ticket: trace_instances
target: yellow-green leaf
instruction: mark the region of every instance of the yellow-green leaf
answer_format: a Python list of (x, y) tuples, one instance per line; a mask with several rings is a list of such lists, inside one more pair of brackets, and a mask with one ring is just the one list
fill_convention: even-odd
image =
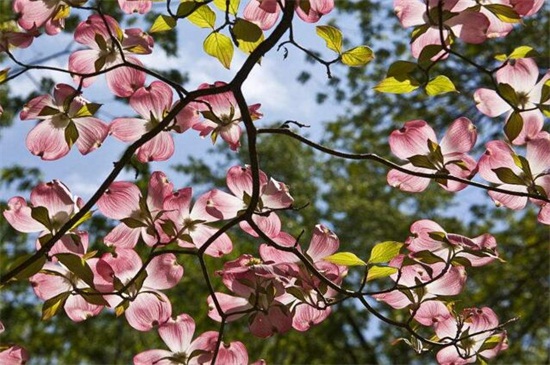
[(452, 81), (448, 77), (441, 75), (439, 75), (433, 79), (429, 81), (425, 88), (427, 95), (433, 96), (442, 94), (450, 92), (457, 92), (456, 88)]
[(0, 71), (0, 84), (4, 82), (7, 79), (10, 68), (6, 68)]
[(491, 12), (500, 20), (504, 22), (511, 23), (518, 23), (521, 19), (518, 13), (510, 6), (499, 4), (489, 4), (484, 7)]
[(409, 76), (408, 76), (398, 78), (394, 77), (388, 77), (375, 86), (374, 89), (379, 92), (392, 93), (398, 94), (407, 93), (411, 92), (415, 90), (419, 87), (419, 83), (413, 78)]
[(234, 52), (234, 47), (232, 42), (230, 38), (224, 35), (217, 32), (212, 32), (205, 40), (203, 46), (206, 53), (216, 58), (221, 62), (223, 66), (229, 69)]
[(70, 6), (62, 4), (60, 5), (59, 5), (58, 9), (53, 18), (54, 21), (56, 21), (67, 18), (70, 14), (71, 9)]
[(202, 28), (210, 28), (214, 29), (215, 25), (216, 18), (216, 14), (208, 6), (204, 5), (195, 10), (194, 12), (190, 14), (187, 18), (190, 22)]
[(69, 229), (69, 231), (73, 231), (75, 229), (83, 223), (88, 220), (92, 217), (94, 211), (88, 211)]
[(403, 243), (394, 241), (384, 241), (386, 242), (379, 243), (374, 246), (371, 252), (371, 255), (368, 262), (369, 264), (380, 263), (384, 263), (388, 262), (398, 255), (402, 246), (404, 245)]
[(63, 307), (67, 299), (70, 295), (70, 292), (65, 292), (57, 295), (45, 301), (42, 308), (42, 320), (47, 320), (51, 318), (57, 314)]
[(68, 253), (60, 253), (55, 255), (56, 258), (74, 274), (81, 279), (87, 284), (91, 287), (94, 287), (93, 279), (94, 277), (93, 273), (87, 262), (82, 258), (74, 254)]
[(495, 56), (495, 59), (499, 61), (503, 62), (509, 59), (516, 59), (536, 57), (540, 55), (539, 54), (536, 50), (529, 46), (522, 46), (515, 48), (510, 55), (503, 54), (499, 54)]
[(172, 29), (176, 26), (176, 22), (177, 23), (175, 19), (169, 16), (163, 15), (159, 15), (154, 22), (149, 32), (151, 33), (168, 31)]
[(398, 272), (398, 269), (393, 267), (379, 266), (373, 266), (368, 270), (367, 277), (367, 281), (369, 281), (380, 278), (387, 277)]
[(103, 104), (93, 103), (87, 103), (82, 106), (77, 112), (74, 116), (73, 118), (89, 117), (94, 115), (99, 109), (102, 105)]
[(325, 256), (324, 260), (338, 265), (349, 266), (366, 266), (366, 263), (354, 254), (350, 252), (340, 252), (326, 257)]
[[(240, 0), (229, 0), (229, 13), (233, 15), (236, 15), (240, 4)], [(227, 0), (214, 0), (214, 5), (219, 9), (224, 12), (227, 10)]]
[(358, 67), (363, 66), (370, 62), (370, 61), (374, 59), (374, 53), (369, 47), (365, 46), (358, 46), (342, 53), (341, 58), (342, 56), (342, 62), (347, 65), (353, 67)]
[(414, 71), (418, 68), (417, 64), (412, 62), (404, 61), (399, 60), (391, 64), (387, 72), (387, 76), (401, 77), (409, 74)]
[(243, 52), (250, 53), (264, 40), (264, 35), (262, 30), (255, 24), (244, 19), (238, 18), (235, 22), (233, 29), (233, 33), (238, 42), (238, 46)]
[(340, 30), (332, 26), (328, 25), (322, 26), (316, 26), (316, 32), (318, 36), (325, 40), (327, 48), (328, 48), (340, 54), (342, 50), (342, 38), (343, 40), (342, 34)]

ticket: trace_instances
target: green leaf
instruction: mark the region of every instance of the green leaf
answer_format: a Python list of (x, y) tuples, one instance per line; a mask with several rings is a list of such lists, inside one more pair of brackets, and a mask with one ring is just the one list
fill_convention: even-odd
[(9, 67), (0, 71), (0, 84), (2, 84), (7, 79), (10, 68)]
[(354, 253), (348, 252), (341, 252), (325, 257), (324, 260), (338, 265), (349, 266), (366, 266), (366, 263), (355, 255)]
[[(106, 56), (100, 56), (94, 63), (94, 68), (95, 72), (99, 72), (105, 65), (106, 61)], [(66, 99), (69, 100), (71, 99)]]
[(127, 226), (130, 228), (140, 228), (149, 226), (144, 222), (135, 218), (128, 217), (128, 218), (121, 219), (121, 223), (122, 222)]
[(50, 116), (55, 115), (60, 113), (60, 110), (49, 106), (46, 106), (42, 108), (38, 115), (39, 116)]
[(424, 250), (425, 251), (421, 251), (414, 253), (414, 258), (420, 261), (429, 265), (440, 262), (445, 262), (445, 260), (438, 256), (434, 254), (430, 251)]
[[(19, 280), (24, 280), (35, 274), (40, 271), (43, 267), (46, 261), (46, 257), (43, 255), (41, 255), (32, 262), (31, 264), (14, 276), (14, 279)], [(24, 262), (34, 256), (34, 254), (27, 254), (17, 258), (13, 261), (9, 267), (9, 271), (10, 271), (21, 265)]]
[(212, 32), (205, 40), (203, 46), (206, 53), (218, 59), (223, 66), (229, 69), (234, 52), (234, 47), (232, 42), (230, 38), (224, 35), (217, 32)]
[(73, 145), (79, 137), (79, 133), (74, 122), (71, 120), (66, 127), (64, 132), (65, 136), (65, 140), (69, 148), (72, 148)]
[(102, 105), (103, 104), (93, 103), (88, 103), (84, 105), (79, 109), (79, 110), (74, 116), (73, 118), (89, 117), (94, 115), (99, 109)]
[(505, 134), (510, 142), (516, 139), (520, 133), (523, 127), (523, 119), (520, 113), (516, 112), (513, 112), (508, 119), (504, 127)]
[(149, 33), (163, 32), (166, 31), (173, 29), (176, 25), (177, 23), (176, 19), (172, 18), (171, 16), (163, 15), (159, 15), (155, 20), (149, 31)]
[[(236, 15), (240, 4), (240, 0), (229, 0), (229, 13), (233, 15)], [(224, 12), (227, 10), (227, 0), (214, 0), (214, 5), (219, 9)]]
[(373, 266), (368, 270), (367, 277), (367, 281), (369, 281), (380, 278), (387, 277), (398, 272), (398, 269), (394, 267), (380, 266)]
[(448, 77), (441, 75), (439, 75), (433, 79), (429, 81), (425, 88), (426, 92), (429, 96), (433, 96), (443, 94), (450, 92), (457, 92), (456, 88), (452, 81)]
[(75, 229), (83, 223), (90, 219), (91, 219), (92, 215), (93, 215), (94, 211), (88, 211), (70, 228), (69, 231), (73, 231)]
[(43, 225), (47, 228), (50, 229), (52, 225), (47, 208), (46, 208), (42, 206), (38, 206), (36, 207), (32, 207), (31, 210), (31, 217)]
[(210, 28), (214, 29), (216, 19), (216, 15), (213, 10), (208, 7), (207, 5), (203, 5), (196, 9), (194, 12), (187, 16), (187, 19), (192, 23), (199, 27), (204, 28)]
[(395, 76), (393, 77), (405, 76), (417, 70), (418, 66), (416, 63), (405, 61), (397, 61), (393, 63), (392, 63), (389, 68), (387, 72), (387, 76)]
[(518, 176), (509, 168), (503, 167), (500, 168), (492, 169), (500, 180), (505, 183), (508, 184), (521, 185), (525, 185), (525, 182)]
[(57, 295), (45, 301), (42, 308), (42, 320), (47, 320), (51, 318), (57, 314), (63, 307), (67, 299), (70, 295), (70, 292), (65, 292)]
[(176, 15), (179, 18), (184, 18), (186, 17), (194, 11), (196, 3), (193, 1), (182, 1), (179, 5), (177, 10)]
[(108, 47), (107, 46), (106, 40), (104, 39), (102, 35), (98, 34), (95, 34), (94, 38), (95, 42), (101, 50), (105, 51)]
[(500, 4), (489, 4), (484, 6), (488, 10), (494, 14), (498, 19), (504, 22), (511, 23), (518, 23), (521, 19), (519, 15), (512, 7)]
[(244, 19), (238, 18), (235, 22), (232, 30), (234, 35), (238, 42), (238, 46), (242, 51), (246, 53), (250, 53), (254, 51), (257, 47), (264, 39), (264, 35), (262, 30), (255, 24)]
[(512, 52), (508, 57), (510, 59), (517, 59), (526, 58), (537, 57), (540, 55), (539, 54), (536, 50), (529, 46), (522, 46), (515, 48)]
[(374, 53), (369, 47), (365, 46), (359, 46), (354, 48), (353, 48), (342, 53), (341, 58), (343, 63), (351, 67), (359, 67), (363, 66), (367, 64), (374, 59)]
[(368, 263), (370, 264), (379, 263), (383, 263), (388, 262), (398, 255), (402, 246), (404, 245), (403, 243), (394, 241), (387, 241), (376, 244), (373, 248)]
[(518, 96), (516, 92), (512, 86), (508, 84), (504, 83), (499, 83), (497, 87), (498, 91), (503, 98), (509, 103), (516, 106), (520, 104)]
[(89, 303), (97, 305), (109, 306), (109, 303), (104, 299), (102, 295), (99, 294), (99, 292), (91, 288), (80, 289), (81, 292), (79, 294)]
[(94, 286), (93, 280), (94, 276), (93, 272), (89, 266), (86, 261), (79, 256), (69, 253), (60, 253), (55, 255), (56, 258), (73, 273), (79, 278), (83, 280), (86, 284), (93, 288)]
[(388, 77), (383, 80), (377, 85), (373, 89), (379, 92), (400, 94), (407, 93), (411, 92), (415, 90), (419, 87), (419, 83), (413, 78), (409, 76), (401, 77), (397, 78), (392, 76), (393, 77)]
[(124, 299), (119, 305), (115, 307), (115, 315), (118, 317), (122, 315), (129, 306), (130, 303), (128, 299)]
[(429, 45), (424, 47), (420, 54), (418, 58), (418, 63), (421, 67), (425, 68), (429, 66), (435, 62), (431, 59), (434, 59), (443, 49), (443, 47), (439, 45)]
[(342, 45), (343, 37), (341, 31), (335, 27), (328, 25), (322, 26), (316, 26), (316, 32), (318, 36), (325, 40), (327, 48), (328, 48), (339, 54), (340, 54), (342, 50)]
[(423, 168), (432, 169), (432, 170), (436, 169), (436, 168), (428, 156), (422, 155), (416, 155), (408, 158), (409, 162), (411, 162), (414, 166)]

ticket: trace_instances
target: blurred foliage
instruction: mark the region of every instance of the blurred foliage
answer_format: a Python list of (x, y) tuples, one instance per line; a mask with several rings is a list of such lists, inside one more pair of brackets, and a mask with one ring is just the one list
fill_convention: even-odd
[[(491, 306), (503, 321), (520, 317), (508, 327), (511, 347), (498, 358), (497, 363), (549, 364), (549, 251), (550, 231), (537, 223), (533, 209), (519, 214), (495, 208), (483, 192), (470, 208), (461, 201), (468, 193), (448, 194), (433, 183), (424, 194), (406, 194), (386, 186), (386, 168), (371, 162), (346, 161), (328, 158), (287, 137), (262, 135), (258, 144), (261, 167), (269, 176), (289, 184), (297, 209), (280, 214), (285, 230), (296, 236), (305, 231), (301, 244), (307, 247), (314, 224), (328, 224), (341, 238), (341, 250), (352, 251), (364, 259), (374, 244), (384, 240), (405, 240), (412, 222), (420, 218), (435, 219), (448, 231), (473, 236), (487, 232), (496, 234), (500, 253), (506, 262), (469, 270), (468, 290), (457, 302), (459, 306)], [(387, 1), (356, 0), (336, 2), (342, 18), (336, 18), (333, 23), (354, 39), (348, 43), (364, 42), (376, 51), (376, 60), (366, 67), (335, 70), (324, 91), (316, 97), (319, 102), (331, 103), (342, 110), (342, 116), (326, 124), (322, 143), (332, 148), (353, 152), (375, 152), (382, 156), (390, 156), (387, 137), (391, 131), (410, 119), (425, 119), (442, 130), (457, 117), (464, 115), (474, 120), (483, 136), (500, 132), (499, 124), (479, 114), (472, 102), (474, 87), (488, 84), (486, 76), (452, 58), (435, 67), (432, 74), (446, 74), (460, 86), (460, 92), (429, 98), (421, 91), (399, 96), (375, 93), (371, 88), (384, 77), (388, 64), (399, 59), (409, 59), (408, 44), (410, 30), (403, 31)], [(155, 331), (143, 333), (133, 331), (123, 319), (116, 319), (112, 311), (107, 310), (97, 317), (78, 324), (72, 323), (63, 313), (46, 322), (40, 321), (41, 305), (26, 282), (16, 282), (1, 292), (1, 319), (8, 330), (0, 338), (0, 342), (22, 343), (32, 355), (32, 364), (129, 364), (134, 355), (147, 349), (165, 347)], [(305, 333), (294, 331), (265, 340), (253, 338), (248, 332), (246, 320), (228, 324), (226, 339), (245, 341), (252, 361), (263, 357), (271, 364), (424, 364), (433, 361), (433, 356), (417, 355), (402, 342), (393, 341), (408, 334), (379, 322), (353, 301), (341, 303), (326, 321)], [(504, 39), (492, 42), (490, 47), (453, 45), (467, 56), (483, 64), (496, 65), (493, 55), (507, 52), (522, 44), (534, 45), (542, 56), (538, 60), (539, 66), (549, 68), (549, 42), (541, 42), (541, 32), (548, 34), (548, 14), (543, 11), (522, 23), (521, 28)], [(206, 290), (197, 260), (183, 255), (178, 261), (186, 267), (182, 283), (167, 293), (172, 300), (173, 314), (188, 313), (197, 320), (197, 333), (218, 328), (217, 323), (207, 318)], [(230, 165), (247, 163), (245, 143), (238, 157), (221, 143), (203, 159), (191, 159), (185, 164), (172, 167), (174, 171), (186, 175), (196, 194), (213, 186), (225, 187), (225, 174)], [(0, 222), (0, 269), (4, 270), (12, 258), (33, 249), (35, 237), (16, 233), (3, 218)], [(1, 185), (27, 192), (39, 180), (40, 171), (11, 165), (1, 170)], [(95, 215), (82, 229), (90, 229), (90, 249), (106, 250), (100, 239), (113, 227), (113, 223)], [(242, 253), (256, 252), (259, 242), (235, 229), (231, 234), (236, 249), (223, 261), (234, 259)], [(155, 41), (171, 56), (177, 55), (177, 31), (155, 35)], [(133, 161), (128, 170), (135, 172), (138, 186), (145, 190), (151, 172), (149, 166)], [(0, 103), (7, 110), (19, 110), (25, 101), (9, 97), (9, 88), (3, 84), (0, 88)], [(103, 11), (120, 19), (121, 14), (115, 1), (102, 1)], [(185, 83), (188, 76), (177, 70), (161, 71), (176, 82)], [(0, 126), (10, 126), (14, 115), (7, 111), (0, 119)], [(206, 258), (210, 273), (220, 269), (221, 261)], [(355, 285), (360, 271), (352, 269), (345, 285)], [(34, 95), (52, 90), (46, 79), (39, 84)], [(68, 22), (68, 31), (73, 31), (81, 16), (75, 13)], [(311, 82), (311, 71), (303, 71), (298, 77), (299, 82)], [(400, 316), (386, 306), (374, 305), (386, 314)], [(225, 290), (214, 274), (212, 280), (217, 290)], [(135, 17), (129, 17), (126, 24), (133, 24)], [(148, 22), (157, 15), (150, 13)]]

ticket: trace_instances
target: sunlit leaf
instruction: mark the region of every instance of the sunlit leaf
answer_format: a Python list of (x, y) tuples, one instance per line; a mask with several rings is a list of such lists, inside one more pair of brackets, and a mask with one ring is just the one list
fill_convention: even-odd
[(398, 272), (398, 269), (393, 267), (379, 266), (373, 266), (368, 270), (367, 277), (367, 281), (369, 281), (380, 278), (387, 277)]
[(400, 242), (392, 241), (387, 241), (376, 244), (372, 249), (370, 257), (368, 261), (369, 264), (378, 263), (384, 263), (388, 262), (392, 259), (399, 254), (401, 248), (404, 244)]
[(218, 59), (223, 66), (229, 69), (234, 52), (234, 47), (232, 42), (230, 38), (224, 35), (217, 32), (212, 32), (205, 40), (203, 46), (206, 53)]
[(387, 77), (374, 87), (374, 90), (380, 92), (400, 94), (407, 93), (411, 92), (415, 90), (419, 87), (419, 83), (413, 78), (409, 76), (402, 77), (398, 78), (391, 76), (393, 77)]
[(514, 112), (513, 112), (508, 119), (504, 127), (504, 130), (505, 134), (509, 140), (510, 141), (512, 141), (517, 138), (523, 128), (523, 119), (520, 113)]
[(93, 103), (87, 103), (82, 106), (77, 112), (74, 116), (74, 118), (89, 117), (94, 115), (99, 109), (102, 105), (103, 104)]
[(521, 19), (520, 15), (510, 6), (499, 4), (488, 4), (483, 6), (491, 12), (500, 20), (504, 22), (511, 23), (518, 23)]
[(65, 129), (64, 133), (65, 135), (65, 140), (70, 149), (72, 147), (79, 137), (79, 133), (74, 122), (70, 121)]
[(338, 265), (349, 266), (366, 266), (366, 263), (355, 255), (354, 253), (348, 252), (341, 252), (325, 257), (324, 260)]
[(233, 33), (238, 42), (238, 48), (247, 53), (250, 53), (255, 50), (258, 45), (264, 40), (264, 35), (262, 30), (255, 24), (244, 19), (239, 18), (235, 21), (235, 25), (233, 27)]
[(359, 67), (363, 66), (367, 64), (374, 59), (374, 53), (369, 47), (365, 46), (358, 46), (342, 53), (341, 57), (342, 59), (342, 63), (352, 67)]
[(79, 256), (69, 253), (60, 253), (55, 255), (56, 258), (74, 274), (81, 279), (87, 284), (91, 287), (94, 287), (93, 279), (94, 277), (93, 273), (87, 262)]
[(447, 77), (443, 75), (439, 75), (433, 79), (429, 81), (425, 88), (427, 95), (433, 96), (442, 94), (450, 92), (457, 92), (456, 88), (452, 81)]
[(316, 27), (316, 32), (318, 36), (325, 40), (327, 48), (328, 48), (339, 54), (341, 53), (342, 49), (342, 32), (338, 29), (332, 26), (328, 25), (325, 25)]
[(203, 5), (195, 10), (195, 11), (186, 17), (192, 23), (199, 27), (204, 28), (210, 28), (214, 29), (216, 19), (216, 15), (212, 9), (205, 5)]
[[(240, 3), (240, 0), (229, 0), (229, 13), (233, 15), (237, 14)], [(214, 0), (214, 5), (219, 9), (224, 12), (227, 10), (227, 0)]]
[(70, 292), (65, 292), (57, 295), (45, 301), (42, 308), (42, 320), (47, 320), (51, 318), (57, 314), (63, 307), (67, 299), (70, 295)]
[(177, 22), (175, 19), (169, 16), (165, 15), (159, 15), (155, 20), (149, 31), (149, 33), (161, 32), (167, 31), (172, 29), (176, 26)]

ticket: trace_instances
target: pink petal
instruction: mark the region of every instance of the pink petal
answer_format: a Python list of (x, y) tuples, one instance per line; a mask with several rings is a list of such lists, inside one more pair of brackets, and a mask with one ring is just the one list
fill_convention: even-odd
[(130, 99), (130, 104), (134, 110), (136, 110), (145, 120), (151, 120), (151, 116), (155, 117), (157, 121), (161, 121), (163, 119), (165, 111), (170, 110), (173, 95), (172, 90), (168, 85), (160, 81), (155, 81), (149, 86), (140, 88), (134, 93)]
[(339, 246), (339, 240), (335, 233), (330, 230), (322, 225), (316, 225), (314, 229), (312, 238), (309, 247), (305, 253), (315, 262), (320, 261), (326, 257), (333, 254), (338, 250)]
[(400, 129), (392, 132), (389, 138), (390, 147), (393, 154), (402, 159), (406, 159), (412, 156), (419, 155), (426, 155), (430, 152), (428, 148), (428, 141), (437, 142), (437, 139), (433, 130), (425, 121), (419, 120), (415, 120), (404, 123), (406, 124)]
[(133, 328), (139, 331), (148, 331), (157, 326), (166, 322), (170, 317), (172, 313), (171, 304), (167, 296), (160, 292), (156, 292), (155, 294), (146, 292), (148, 293), (140, 293), (135, 300), (131, 302), (129, 307), (125, 310), (125, 315), (128, 322)]
[(327, 309), (321, 310), (315, 308), (310, 305), (305, 303), (301, 303), (295, 307), (295, 313), (292, 319), (292, 327), (299, 331), (304, 332), (308, 330), (313, 326), (318, 324), (325, 320), (331, 313), (331, 309), (329, 306)]
[(138, 13), (140, 14), (144, 14), (150, 11), (152, 6), (152, 1), (148, 0), (118, 0), (119, 5), (122, 11), (128, 14)]
[(261, 311), (255, 312), (251, 315), (251, 322), (249, 326), (251, 333), (256, 336), (262, 338), (267, 338), (277, 333), (284, 333), (292, 328), (292, 317), (285, 306), (281, 305), (273, 305), (269, 308), (267, 314)]
[(27, 136), (26, 141), (26, 146), (32, 154), (40, 157), (44, 160), (56, 160), (68, 154), (70, 150), (65, 139), (65, 128), (59, 128), (49, 119), (41, 122), (32, 129)]
[(248, 364), (248, 354), (246, 348), (243, 343), (237, 341), (233, 341), (229, 345), (222, 343), (219, 349), (217, 361), (221, 364), (231, 365), (235, 365)]
[[(388, 172), (387, 181), (390, 186), (395, 187), (403, 191), (410, 192), (420, 192), (425, 190), (429, 186), (430, 179), (415, 176), (393, 169)], [(415, 167), (411, 164), (407, 164), (403, 166), (409, 170), (417, 172), (432, 173), (433, 171), (422, 168)]]
[(75, 203), (72, 195), (66, 186), (58, 180), (54, 180), (46, 183), (41, 183), (38, 185), (31, 191), (30, 200), (33, 206), (42, 206), (47, 208), (49, 213), (50, 217), (59, 222), (66, 222), (75, 211)]
[(74, 122), (79, 134), (79, 138), (77, 139), (76, 144), (80, 152), (84, 155), (100, 147), (109, 132), (109, 127), (100, 120), (92, 117), (82, 118), (74, 119)]
[(65, 304), (64, 309), (67, 315), (72, 321), (76, 322), (80, 322), (85, 320), (90, 317), (95, 316), (99, 314), (103, 308), (103, 306), (93, 304), (89, 303), (82, 297), (78, 295), (70, 295)]
[[(59, 276), (55, 274), (48, 274), (41, 272), (28, 278), (35, 293), (41, 300), (47, 300), (56, 296), (62, 293), (68, 292), (72, 290), (72, 286), (68, 279), (63, 276)], [(63, 275), (67, 275), (67, 270), (60, 266), (47, 262), (42, 269)]]
[(424, 16), (426, 12), (426, 5), (420, 1), (414, 0), (394, 0), (393, 4), (394, 10), (397, 16), (403, 27), (407, 28), (413, 26), (425, 24)]
[(534, 176), (541, 175), (545, 175), (550, 174), (550, 137), (546, 137), (532, 140), (527, 143), (527, 148), (526, 157), (529, 163), (530, 169)]
[(521, 92), (527, 94), (532, 90), (537, 82), (537, 80), (539, 73), (538, 68), (534, 60), (530, 58), (522, 58), (509, 63), (505, 66), (496, 72), (496, 78), (499, 83), (504, 83), (510, 85), (517, 92)]
[(491, 141), (486, 144), (486, 152), (481, 157), (478, 163), (479, 174), (487, 181), (499, 184), (502, 183), (496, 174), (493, 170), (499, 168), (505, 167), (510, 169), (517, 175), (521, 174), (522, 172), (514, 162), (512, 149), (503, 141)]
[(542, 206), (537, 217), (538, 221), (543, 224), (550, 225), (550, 203), (547, 203), (543, 205)]
[(287, 208), (291, 206), (294, 200), (290, 195), (288, 187), (283, 183), (277, 181), (271, 178), (267, 184), (262, 194), (261, 198), (264, 208), (269, 209), (278, 209)]
[[(175, 131), (178, 133), (182, 133), (193, 127), (200, 122), (200, 114), (195, 105), (189, 104), (183, 108), (176, 116), (176, 127)], [(177, 103), (173, 106), (176, 107)]]
[[(281, 222), (276, 213), (272, 212), (267, 216), (253, 215), (252, 219), (256, 224), (260, 230), (270, 238), (277, 237), (281, 230)], [(254, 237), (258, 237), (257, 233), (246, 221), (240, 222), (240, 227), (246, 232)]]
[[(488, 193), (498, 207), (502, 205), (514, 210), (519, 210), (523, 209), (526, 205), (528, 200), (527, 197), (518, 196), (501, 193), (493, 191), (489, 191)], [(504, 184), (499, 186), (501, 188), (509, 191), (522, 192), (527, 192), (527, 186), (518, 185)]]
[(476, 128), (468, 118), (462, 117), (456, 119), (448, 129), (440, 144), (443, 155), (446, 155), (452, 153), (465, 153), (470, 151), (475, 144), (477, 137), (477, 132)]
[(110, 124), (110, 134), (111, 134), (118, 139), (124, 142), (133, 142), (139, 139), (144, 134), (148, 131), (148, 124), (147, 120), (135, 118), (117, 118)]
[(276, 7), (274, 12), (269, 12), (265, 10), (260, 7), (260, 2), (256, 0), (250, 0), (246, 6), (244, 10), (243, 17), (247, 20), (252, 22), (259, 26), (263, 30), (267, 30), (273, 27), (279, 16), (280, 10), (278, 6)]
[(169, 358), (174, 355), (172, 352), (166, 350), (156, 349), (148, 350), (140, 353), (134, 356), (133, 361), (134, 365), (149, 365), (153, 364), (158, 365), (173, 365), (173, 361)]
[(173, 138), (169, 132), (165, 132), (163, 131), (158, 134), (139, 148), (136, 152), (136, 156), (138, 160), (143, 163), (154, 161), (164, 161), (168, 159), (173, 155), (174, 151), (174, 143)]
[(135, 184), (128, 182), (114, 182), (98, 201), (97, 204), (101, 213), (110, 218), (120, 220), (126, 218), (131, 217), (133, 213), (139, 211), (139, 202), (141, 195), (139, 189)]
[(96, 50), (79, 50), (72, 53), (69, 57), (69, 71), (74, 74), (73, 78), (76, 83), (80, 83), (81, 78), (83, 87), (87, 87), (91, 85), (95, 80), (96, 76), (83, 78), (80, 76), (90, 74), (96, 72), (95, 67), (95, 61), (101, 56), (100, 51)]
[(117, 30), (120, 31), (120, 27), (115, 19), (108, 15), (102, 15), (94, 14), (89, 16), (87, 20), (79, 24), (75, 30), (74, 38), (76, 42), (98, 50), (99, 48), (95, 40), (96, 35), (102, 36), (107, 43), (113, 42), (111, 40), (110, 33), (117, 38)]
[[(216, 292), (215, 294), (218, 301), (220, 305), (222, 310), (225, 314), (229, 314), (233, 312), (241, 312), (248, 309), (252, 308), (247, 299), (233, 296), (223, 293)], [(211, 296), (209, 296), (207, 300), (209, 309), (208, 316), (215, 321), (220, 322), (222, 320), (221, 316), (218, 312)], [(244, 316), (246, 313), (238, 313), (240, 314), (229, 315), (226, 320), (229, 322), (236, 320)]]
[(164, 201), (173, 191), (174, 186), (163, 172), (159, 171), (154, 171), (151, 175), (148, 186), (147, 204), (151, 213), (155, 214), (156, 213), (163, 209), (163, 205)]
[[(110, 90), (117, 96), (126, 98), (132, 96), (134, 92), (144, 86), (146, 78), (146, 73), (131, 67), (123, 66), (109, 71), (106, 75), (107, 84)], [(131, 57), (127, 57), (127, 60), (131, 59), (131, 62), (135, 64), (142, 65), (141, 62), (136, 59)]]
[[(411, 52), (414, 58), (419, 58), (421, 54), (425, 47), (432, 45), (436, 45), (441, 46), (441, 39), (439, 29), (440, 28), (432, 26), (423, 33), (416, 38), (411, 44)], [(445, 51), (442, 51), (432, 57), (432, 60), (446, 58)], [(445, 41), (449, 36), (449, 32), (446, 28), (443, 33)]]
[(161, 338), (173, 353), (186, 353), (191, 343), (195, 329), (195, 323), (192, 317), (186, 314), (181, 314), (175, 319), (170, 319), (165, 323), (160, 326), (158, 331)]
[(24, 198), (18, 196), (10, 199), (7, 204), (8, 209), (3, 212), (4, 217), (9, 223), (13, 228), (20, 232), (28, 233), (35, 232), (43, 231), (46, 227), (32, 218), (31, 213), (31, 209)]
[(515, 145), (522, 145), (526, 143), (531, 140), (542, 137), (544, 136), (541, 133), (543, 126), (544, 122), (544, 118), (542, 114), (539, 110), (531, 110), (531, 111), (520, 112), (523, 122), (523, 127), (520, 133), (512, 142)]
[(490, 24), (488, 18), (483, 13), (471, 11), (464, 11), (453, 17), (445, 22), (445, 25), (449, 26), (454, 34), (465, 42), (475, 44), (483, 43), (486, 39), (486, 34)]
[(205, 193), (206, 205), (203, 211), (210, 216), (212, 221), (230, 219), (236, 217), (238, 213), (246, 208), (242, 200), (220, 190), (214, 189), (206, 194)]
[(140, 231), (136, 229), (133, 229), (122, 223), (118, 225), (105, 236), (104, 243), (108, 246), (114, 246), (122, 248), (126, 248), (130, 249), (135, 247), (140, 235)]
[(511, 106), (498, 95), (495, 90), (482, 88), (478, 89), (474, 92), (474, 99), (477, 107), (479, 111), (486, 115), (490, 117), (494, 117), (498, 116), (511, 109)]
[(231, 150), (236, 151), (240, 148), (240, 139), (242, 132), (241, 127), (237, 123), (233, 123), (228, 126), (222, 128), (220, 134), (221, 138), (229, 144)]
[(440, 301), (431, 300), (421, 303), (419, 308), (416, 312), (414, 318), (416, 321), (425, 326), (431, 326), (451, 318), (451, 314), (446, 306)]
[(33, 98), (25, 104), (20, 114), (20, 120), (37, 119), (46, 119), (43, 117), (39, 117), (39, 115), (43, 109), (47, 106), (57, 109), (53, 99), (50, 95), (44, 95)]
[[(224, 233), (212, 242), (206, 250), (205, 253), (213, 257), (220, 257), (227, 254), (231, 252), (233, 248), (232, 242), (227, 234)], [(206, 242), (212, 236), (217, 232), (217, 229), (207, 226), (203, 224), (199, 224), (193, 231), (189, 233), (193, 241), (193, 243), (197, 248), (201, 248)]]
[(185, 269), (177, 263), (175, 255), (171, 254), (163, 254), (153, 258), (147, 267), (146, 272), (147, 270), (148, 275), (143, 284), (144, 287), (160, 290), (169, 289), (175, 286), (181, 279)]

